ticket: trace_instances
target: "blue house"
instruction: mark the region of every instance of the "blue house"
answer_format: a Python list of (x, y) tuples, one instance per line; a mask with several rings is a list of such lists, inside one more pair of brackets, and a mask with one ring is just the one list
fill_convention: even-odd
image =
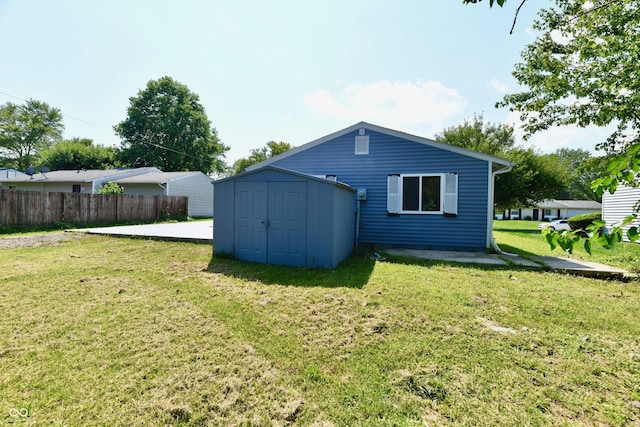
[(257, 171), (269, 165), (343, 183), (356, 190), (353, 202), (356, 219), (354, 234), (355, 243), (407, 248), (468, 251), (485, 251), (492, 246), (492, 234), (495, 175), (511, 171), (512, 164), (507, 160), (363, 122), (351, 126), (249, 167), (248, 171)]

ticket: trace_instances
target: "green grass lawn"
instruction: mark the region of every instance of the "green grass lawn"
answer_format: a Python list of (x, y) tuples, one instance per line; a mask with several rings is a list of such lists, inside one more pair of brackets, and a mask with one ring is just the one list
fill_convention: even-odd
[[(374, 262), (364, 253), (356, 253), (335, 270), (314, 270), (261, 265), (211, 257), (210, 245), (91, 236), (54, 246), (0, 250), (0, 425), (113, 426), (149, 425), (220, 426), (256, 426), (595, 425), (636, 425), (640, 420), (640, 291), (639, 284), (597, 280), (522, 269), (455, 265), (390, 257), (387, 262)], [(521, 241), (516, 231), (500, 230), (499, 242), (514, 233), (513, 242)]]
[(494, 236), (500, 248), (508, 252), (517, 253), (525, 256), (536, 255), (569, 257), (613, 266), (625, 269), (631, 272), (640, 272), (640, 244), (622, 243), (618, 245), (612, 250), (608, 250), (594, 243), (591, 256), (586, 252), (581, 244), (576, 247), (572, 255), (567, 254), (559, 247), (552, 251), (542, 236), (541, 231), (537, 228), (539, 223), (535, 221), (507, 220), (505, 221), (494, 221)]

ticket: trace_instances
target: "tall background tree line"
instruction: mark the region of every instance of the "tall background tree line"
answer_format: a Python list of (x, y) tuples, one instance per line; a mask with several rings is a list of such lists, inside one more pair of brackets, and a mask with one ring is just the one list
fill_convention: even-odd
[[(252, 149), (248, 156), (237, 160), (229, 166), (223, 160), (227, 147), (219, 141), (216, 130), (212, 127), (197, 97), (183, 85), (168, 77), (164, 77), (157, 81), (150, 81), (146, 88), (131, 98), (126, 119), (113, 128), (123, 140), (119, 148), (101, 146), (86, 138), (62, 139), (62, 115), (59, 110), (39, 101), (29, 100), (23, 105), (8, 103), (0, 107), (2, 136), (0, 140), (1, 166), (24, 170), (28, 167), (45, 166), (52, 170), (99, 169), (126, 167), (157, 166), (164, 171), (200, 170), (205, 173), (241, 173), (251, 165), (290, 150), (292, 146), (286, 142), (269, 141), (262, 147)], [(599, 195), (589, 187), (591, 179), (601, 176), (605, 161), (584, 150), (561, 149), (551, 154), (544, 154), (518, 144), (511, 126), (486, 122), (480, 114), (446, 130), (434, 137), (442, 142), (509, 159), (515, 164), (512, 172), (497, 177), (496, 194), (496, 209), (504, 209), (530, 206), (547, 198), (580, 199), (599, 200)]]

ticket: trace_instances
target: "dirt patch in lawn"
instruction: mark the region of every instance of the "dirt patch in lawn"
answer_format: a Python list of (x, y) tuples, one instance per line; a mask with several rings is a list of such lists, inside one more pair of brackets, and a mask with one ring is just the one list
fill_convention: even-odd
[(86, 237), (81, 233), (69, 233), (61, 232), (59, 233), (52, 233), (37, 235), (11, 236), (3, 237), (0, 238), (0, 249), (29, 248), (47, 245), (50, 246), (56, 246), (61, 244), (61, 243)]

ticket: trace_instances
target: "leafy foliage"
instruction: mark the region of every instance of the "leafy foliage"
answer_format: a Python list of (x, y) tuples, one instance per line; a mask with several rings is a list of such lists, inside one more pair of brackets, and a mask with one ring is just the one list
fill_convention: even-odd
[(289, 143), (272, 141), (269, 141), (264, 147), (257, 149), (252, 149), (248, 157), (239, 159), (233, 164), (233, 173), (236, 174), (243, 172), (250, 166), (287, 151), (293, 148)]
[(207, 174), (215, 171), (222, 172), (226, 167), (221, 159), (229, 148), (219, 141), (216, 129), (212, 127), (198, 96), (182, 84), (166, 76), (156, 80), (149, 81), (145, 89), (138, 92), (137, 96), (131, 97), (126, 119), (113, 128), (122, 139), (121, 148), (121, 159), (124, 164), (132, 167), (155, 166), (165, 171), (176, 171), (197, 170)]
[(593, 157), (589, 151), (581, 149), (560, 148), (553, 153), (547, 155), (551, 161), (557, 162), (557, 167), (562, 169), (566, 175), (566, 188), (556, 198), (568, 200), (592, 200), (600, 202), (602, 198), (598, 193), (591, 188), (591, 184), (595, 179), (606, 176), (606, 168), (607, 156)]
[(435, 136), (439, 141), (496, 156), (506, 158), (514, 163), (513, 169), (508, 173), (496, 176), (495, 205), (500, 209), (522, 206), (530, 206), (545, 199), (555, 197), (563, 188), (565, 183), (563, 171), (554, 164), (546, 157), (536, 152), (531, 148), (524, 148), (515, 146), (514, 130), (511, 126), (494, 124), (484, 121), (482, 116), (475, 115), (472, 120), (466, 120), (460, 125), (447, 128), (443, 133)]
[(101, 185), (97, 192), (97, 194), (122, 194), (124, 190), (120, 185), (112, 181), (109, 181)]
[[(600, 245), (606, 249), (614, 249), (623, 239), (623, 227), (628, 225), (636, 219), (637, 215), (633, 215), (626, 218), (619, 224), (608, 229), (605, 222), (601, 220), (595, 219), (583, 230), (579, 229), (559, 232), (543, 229), (543, 235), (553, 251), (558, 246), (563, 250), (571, 254), (578, 242), (582, 241), (585, 251), (590, 254), (592, 253), (592, 246), (594, 243)], [(636, 227), (631, 227), (627, 234), (630, 241), (635, 242), (640, 238)]]
[(94, 169), (104, 169), (116, 167), (118, 165), (117, 152), (114, 148), (94, 145), (92, 139), (88, 139), (72, 138), (74, 139), (61, 141), (50, 147), (38, 153), (38, 163), (46, 166), (53, 170)]
[[(501, 8), (503, 6), (506, 1), (507, 0), (489, 0), (490, 7), (493, 7), (494, 4), (498, 4)], [(472, 3), (474, 4), (479, 2), (483, 0), (463, 0), (463, 4), (467, 4)]]
[[(607, 159), (607, 174), (593, 181), (593, 189), (601, 196), (605, 190), (614, 193), (620, 184), (633, 185), (640, 171), (640, 115), (638, 111), (640, 92), (640, 80), (637, 74), (637, 62), (640, 55), (640, 5), (634, 0), (555, 0), (555, 7), (541, 10), (533, 28), (541, 33), (522, 53), (522, 62), (516, 65), (513, 74), (525, 91), (506, 95), (498, 104), (520, 112), (527, 135), (556, 126), (610, 126), (612, 130), (608, 138), (597, 145), (611, 156)], [(596, 232), (591, 236), (608, 247), (612, 247), (622, 234), (621, 227), (630, 224), (635, 218), (630, 217), (606, 234)], [(637, 227), (631, 227), (629, 237), (637, 236)]]
[(3, 159), (3, 166), (14, 167), (23, 170), (33, 165), (34, 156), (41, 150), (46, 148), (61, 138), (64, 127), (62, 123), (62, 115), (59, 109), (51, 107), (44, 102), (31, 99), (20, 105), (9, 102), (0, 107), (0, 154)]

